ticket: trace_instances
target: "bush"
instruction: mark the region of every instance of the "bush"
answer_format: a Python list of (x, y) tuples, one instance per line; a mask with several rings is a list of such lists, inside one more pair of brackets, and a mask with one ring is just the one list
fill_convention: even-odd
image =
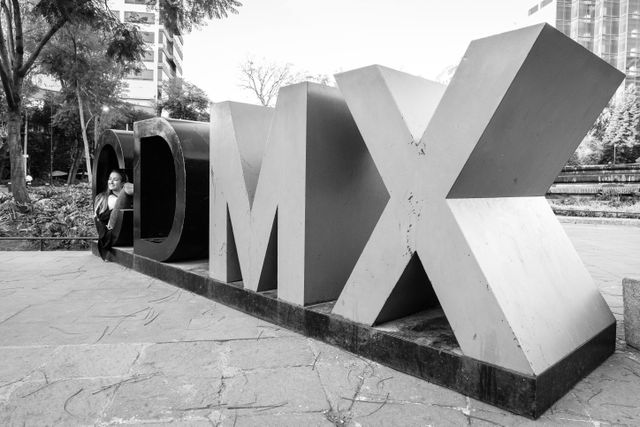
[[(21, 205), (16, 203), (11, 195), (0, 193), (0, 237), (97, 237), (93, 221), (91, 189), (86, 183), (72, 186), (51, 186), (33, 187), (29, 189), (32, 202), (30, 206)], [(86, 249), (91, 245), (89, 241), (79, 241), (64, 240), (60, 241), (45, 241), (43, 246), (49, 249)], [(38, 243), (30, 247), (40, 247)]]

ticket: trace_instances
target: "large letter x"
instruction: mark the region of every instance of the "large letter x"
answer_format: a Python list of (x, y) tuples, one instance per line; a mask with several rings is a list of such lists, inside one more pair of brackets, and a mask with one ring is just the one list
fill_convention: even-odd
[(483, 361), (528, 374), (538, 375), (615, 322), (610, 312), (543, 195), (622, 79), (621, 73), (548, 25), (538, 25), (472, 42), (446, 92), (435, 83), (376, 66), (339, 74), (336, 79), (391, 196), (335, 307), (334, 313), (367, 324), (377, 323), (391, 311), (400, 316), (416, 295), (392, 292), (412, 259), (418, 255), (464, 354)]

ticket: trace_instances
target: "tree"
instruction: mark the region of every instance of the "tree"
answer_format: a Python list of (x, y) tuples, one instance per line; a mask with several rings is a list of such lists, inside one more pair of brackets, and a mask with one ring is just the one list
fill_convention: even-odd
[(98, 124), (94, 129), (94, 136), (96, 145), (105, 129), (133, 129), (133, 123), (154, 117), (154, 115), (140, 109), (135, 106), (128, 103), (122, 103), (112, 108), (110, 107), (107, 111), (103, 110), (100, 114)]
[[(106, 0), (0, 0), (0, 78), (6, 99), (7, 113), (7, 139), (10, 152), (12, 189), (15, 200), (19, 203), (29, 203), (29, 198), (26, 187), (20, 140), (21, 113), (22, 109), (24, 80), (33, 68), (42, 51), (60, 29), (69, 24), (84, 24), (95, 29), (111, 28), (113, 36), (108, 42), (107, 51), (110, 58), (130, 57), (141, 40), (139, 33), (133, 25), (122, 23), (109, 11)], [(158, 0), (158, 7), (165, 24), (173, 30), (180, 28), (187, 30), (200, 23), (206, 18), (219, 18), (227, 16), (228, 12), (234, 13), (241, 4), (234, 0), (192, 0), (188, 2), (172, 0)], [(25, 31), (25, 22), (31, 25), (31, 31)], [(149, 5), (156, 4), (155, 0), (148, 0)]]
[[(69, 23), (84, 22), (97, 28), (111, 28), (114, 36), (109, 45), (111, 56), (116, 57), (130, 55), (132, 45), (141, 44), (141, 38), (136, 29), (126, 24), (122, 24), (104, 7), (104, 3), (98, 0), (44, 0), (36, 1), (0, 0), (0, 77), (4, 91), (7, 109), (7, 136), (10, 153), (12, 190), (15, 200), (21, 204), (29, 201), (25, 180), (20, 139), (21, 116), (24, 96), (24, 82), (45, 47), (62, 27)], [(23, 24), (23, 18), (32, 25), (28, 28)]]
[(321, 74), (312, 74), (305, 72), (295, 70), (292, 65), (288, 63), (283, 65), (265, 61), (259, 62), (251, 58), (247, 58), (240, 66), (241, 77), (239, 86), (252, 92), (258, 99), (261, 105), (266, 106), (272, 106), (275, 102), (280, 88), (284, 86), (304, 81), (311, 81), (326, 85), (333, 85), (333, 80), (329, 76)]
[(602, 141), (608, 125), (611, 119), (611, 111), (613, 106), (610, 102), (600, 114), (589, 131), (568, 161), (566, 165), (594, 164), (598, 164), (602, 157), (603, 149), (603, 145)]
[(640, 138), (640, 105), (634, 85), (630, 85), (625, 90), (622, 99), (615, 104), (611, 112), (611, 116), (603, 135), (602, 142), (604, 148), (601, 162), (607, 162), (611, 161), (614, 165), (620, 158), (625, 162), (635, 160), (631, 158), (635, 152)]
[[(56, 116), (59, 122), (65, 119), (77, 119), (79, 123), (79, 131), (83, 142), (86, 170), (91, 171), (91, 151), (87, 130), (92, 120), (94, 127), (94, 148), (99, 115), (104, 107), (113, 107), (121, 103), (119, 96), (123, 89), (122, 78), (127, 71), (134, 69), (137, 64), (131, 57), (110, 58), (107, 52), (107, 42), (113, 35), (108, 31), (99, 31), (82, 24), (67, 24), (54, 38), (42, 56), (42, 70), (58, 78), (65, 101)], [(78, 156), (74, 156), (69, 175), (70, 182), (74, 179)], [(132, 46), (138, 55), (142, 53), (143, 45)], [(69, 113), (70, 109), (75, 110), (77, 114)], [(91, 185), (91, 174), (87, 175)]]
[(162, 97), (158, 104), (158, 110), (167, 112), (170, 118), (203, 121), (209, 121), (209, 99), (204, 91), (195, 85), (179, 77), (175, 77), (162, 83), (161, 87)]

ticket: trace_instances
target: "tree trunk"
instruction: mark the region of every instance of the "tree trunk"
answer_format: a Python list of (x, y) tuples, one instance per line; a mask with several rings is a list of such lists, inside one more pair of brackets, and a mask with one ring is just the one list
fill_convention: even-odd
[(94, 153), (98, 145), (99, 141), (99, 127), (100, 123), (99, 122), (99, 118), (102, 117), (98, 112), (96, 112), (94, 117), (93, 148)]
[[(5, 171), (7, 167), (5, 160), (5, 153), (8, 153), (8, 144), (0, 142), (0, 154), (0, 179), (4, 179), (5, 175)], [(8, 165), (9, 167), (9, 172), (10, 170), (10, 164)], [(9, 175), (11, 174), (7, 175), (5, 176), (11, 176)]]
[(8, 136), (7, 138), (10, 152), (11, 170), (11, 188), (15, 201), (19, 203), (30, 203), (30, 199), (27, 190), (26, 185), (24, 165), (24, 161), (20, 136), (21, 115), (18, 107), (16, 110), (9, 110), (8, 115)]
[(67, 181), (67, 185), (75, 184), (75, 178), (77, 174), (78, 166), (78, 160), (81, 155), (77, 138), (76, 137), (74, 147), (72, 151), (72, 162), (70, 167), (68, 176)]
[(92, 184), (92, 173), (90, 155), (90, 151), (84, 114), (82, 98), (78, 87), (76, 87), (76, 94), (78, 103), (80, 120), (81, 124), (81, 129), (84, 145), (86, 166), (86, 170), (88, 179), (89, 186), (93, 185)]

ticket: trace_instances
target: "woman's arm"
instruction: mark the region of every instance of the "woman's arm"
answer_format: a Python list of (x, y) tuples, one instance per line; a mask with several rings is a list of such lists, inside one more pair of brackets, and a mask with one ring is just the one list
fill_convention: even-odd
[(131, 183), (125, 183), (123, 187), (123, 190), (127, 195), (132, 196), (134, 192), (134, 185)]

